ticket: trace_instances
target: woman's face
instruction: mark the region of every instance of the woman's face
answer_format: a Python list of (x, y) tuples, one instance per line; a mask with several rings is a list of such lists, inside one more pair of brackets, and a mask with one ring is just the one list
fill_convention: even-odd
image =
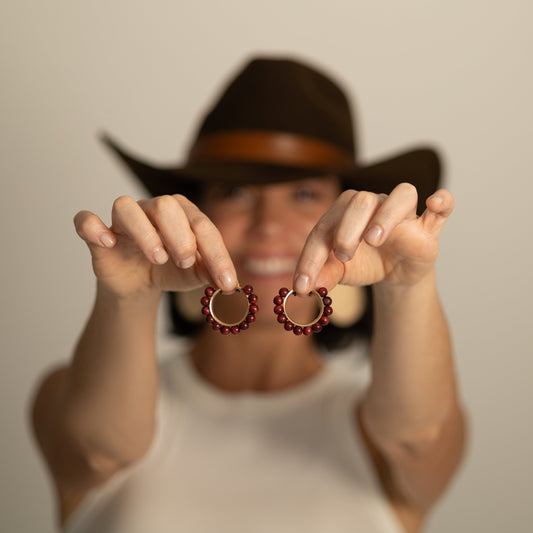
[(295, 267), (307, 237), (313, 227), (335, 200), (340, 192), (339, 180), (333, 176), (256, 186), (252, 185), (239, 187), (214, 186), (207, 191), (203, 206), (204, 210), (218, 228), (235, 265), (240, 285), (251, 284), (263, 303), (270, 302), (281, 286), (292, 288), (292, 280)]

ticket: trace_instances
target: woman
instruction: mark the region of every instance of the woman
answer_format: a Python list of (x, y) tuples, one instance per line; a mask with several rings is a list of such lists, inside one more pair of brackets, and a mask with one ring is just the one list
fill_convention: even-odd
[[(425, 515), (443, 491), (461, 459), (464, 431), (455, 382), (449, 334), (437, 294), (434, 269), (440, 232), (454, 206), (450, 192), (435, 190), (439, 166), (431, 150), (416, 150), (368, 167), (357, 164), (349, 107), (343, 93), (333, 81), (311, 67), (291, 60), (255, 59), (237, 74), (202, 124), (185, 167), (161, 170), (131, 157), (109, 139), (105, 139), (154, 195), (138, 202), (126, 196), (115, 200), (110, 228), (97, 215), (83, 210), (75, 216), (75, 228), (90, 250), (97, 283), (95, 306), (69, 365), (50, 374), (41, 385), (34, 401), (35, 434), (57, 487), (61, 522), (68, 531), (355, 531), (376, 532), (419, 531)], [(370, 350), (372, 377), (366, 384), (349, 369), (325, 360), (315, 341), (323, 334), (296, 335), (286, 330), (269, 307), (281, 287), (291, 288), (301, 297), (286, 297), (288, 322), (314, 323), (316, 298), (304, 296), (320, 286), (330, 290), (340, 284), (353, 287), (373, 286), (374, 321)], [(222, 290), (211, 310), (214, 321), (224, 322), (237, 304), (228, 294), (249, 283), (258, 297), (259, 309), (238, 334), (219, 335), (207, 321), (195, 332), (186, 350), (158, 367), (155, 344), (156, 313), (163, 291), (184, 292), (207, 284)]]

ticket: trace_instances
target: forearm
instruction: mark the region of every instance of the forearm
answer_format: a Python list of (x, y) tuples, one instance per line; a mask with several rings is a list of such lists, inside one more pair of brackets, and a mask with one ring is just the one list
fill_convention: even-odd
[(65, 426), (86, 454), (99, 458), (126, 462), (139, 456), (147, 449), (153, 434), (158, 382), (155, 349), (155, 328), (159, 294), (155, 292), (126, 299), (120, 299), (99, 288), (92, 313), (76, 348), (64, 393)]
[(370, 430), (384, 442), (421, 446), (435, 438), (448, 415), (456, 405), (456, 388), (449, 331), (439, 300), (433, 273), (411, 288), (378, 283), (374, 288), (375, 316), (375, 328), (371, 348), (373, 377), (363, 408), (363, 412)]

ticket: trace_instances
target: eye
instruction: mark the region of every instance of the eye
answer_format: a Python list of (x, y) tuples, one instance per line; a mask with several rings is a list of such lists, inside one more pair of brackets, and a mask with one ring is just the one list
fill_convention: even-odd
[(295, 190), (293, 194), (294, 199), (300, 201), (311, 201), (320, 200), (321, 196), (320, 192), (317, 187), (315, 187), (308, 185), (302, 185)]
[(243, 186), (223, 185), (218, 185), (212, 189), (210, 196), (215, 199), (219, 200), (238, 201), (245, 200), (251, 198), (252, 193), (251, 192), (250, 187)]

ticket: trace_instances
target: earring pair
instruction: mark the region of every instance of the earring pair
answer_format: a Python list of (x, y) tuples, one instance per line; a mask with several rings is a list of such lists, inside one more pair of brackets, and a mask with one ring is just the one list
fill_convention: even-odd
[[(283, 286), (273, 300), (274, 306), (274, 312), (277, 316), (277, 321), (288, 331), (298, 336), (302, 334), (308, 336), (314, 333), (319, 333), (328, 323), (333, 310), (331, 306), (332, 301), (325, 286), (308, 293), (315, 296), (319, 303), (319, 311), (312, 322), (302, 324), (292, 319), (288, 314), (286, 305), (290, 296), (297, 293)], [(253, 288), (250, 284), (242, 287), (238, 285), (235, 289), (247, 299), (247, 308), (245, 314), (236, 322), (228, 323), (220, 319), (216, 314), (214, 308), (215, 299), (222, 294), (221, 289), (215, 289), (210, 286), (205, 289), (204, 295), (201, 299), (202, 313), (207, 321), (215, 331), (219, 331), (222, 335), (237, 334), (248, 329), (256, 320), (256, 314), (259, 310), (257, 295), (253, 293)]]

